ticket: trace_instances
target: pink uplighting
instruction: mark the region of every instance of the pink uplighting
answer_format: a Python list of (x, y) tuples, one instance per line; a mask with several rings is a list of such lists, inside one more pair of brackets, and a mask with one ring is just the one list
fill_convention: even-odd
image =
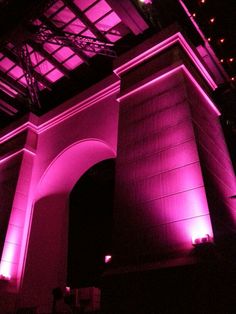
[(1, 280), (4, 281), (9, 281), (10, 279), (10, 277), (2, 275), (1, 273), (0, 276), (0, 282)]
[(183, 48), (204, 78), (208, 83), (214, 91), (217, 87), (216, 83), (196, 54), (193, 50), (189, 44), (180, 32), (177, 32), (177, 33), (173, 35), (162, 41), (156, 45), (145, 51), (141, 53), (127, 62), (118, 67), (113, 71), (119, 76), (123, 73), (128, 71), (132, 68), (134, 67), (164, 50), (178, 42), (179, 43), (180, 43)]
[(146, 88), (146, 87), (154, 84), (161, 80), (166, 78), (171, 75), (177, 72), (182, 70), (186, 73), (197, 88), (199, 91), (207, 101), (209, 105), (219, 117), (221, 114), (213, 102), (203, 89), (201, 88), (199, 84), (196, 80), (190, 73), (188, 69), (187, 69), (185, 65), (180, 65), (161, 75), (157, 75), (157, 77), (152, 79), (138, 87), (133, 89), (130, 91), (123, 94), (119, 97), (117, 99), (119, 102), (132, 95), (141, 90)]
[(138, 0), (141, 2), (147, 5), (150, 4), (152, 4), (152, 0)]
[(214, 242), (213, 241), (210, 235), (208, 234), (200, 234), (198, 235), (194, 235), (192, 238), (192, 244), (193, 246), (197, 246), (207, 244)]
[(107, 264), (111, 262), (112, 258), (112, 256), (110, 255), (106, 255), (104, 259), (104, 262)]

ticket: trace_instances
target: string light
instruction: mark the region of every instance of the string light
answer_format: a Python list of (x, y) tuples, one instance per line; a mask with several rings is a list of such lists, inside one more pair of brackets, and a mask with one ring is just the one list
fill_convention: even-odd
[[(236, 54), (232, 53), (232, 48), (230, 51), (230, 45), (227, 45), (231, 43), (228, 37), (222, 32), (222, 28), (220, 24), (219, 12), (217, 10), (212, 12), (208, 11), (208, 4), (207, 0), (198, 0), (198, 5), (192, 8), (191, 17), (194, 18), (197, 24), (199, 23), (199, 27), (202, 27), (204, 30), (205, 39), (206, 39), (215, 51), (216, 55), (218, 55), (218, 61), (225, 69), (228, 73), (230, 81), (234, 84), (236, 83), (236, 70), (235, 66), (236, 64)], [(209, 3), (209, 8), (211, 7), (211, 3)], [(217, 37), (217, 32), (220, 34)]]

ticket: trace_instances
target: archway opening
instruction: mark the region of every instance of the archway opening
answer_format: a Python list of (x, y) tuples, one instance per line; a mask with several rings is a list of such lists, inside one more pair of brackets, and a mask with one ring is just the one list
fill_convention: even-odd
[(112, 236), (112, 215), (114, 188), (115, 166), (115, 159), (109, 159), (98, 163), (89, 169), (79, 180), (75, 185), (70, 194), (69, 219), (68, 254), (68, 267), (67, 271), (68, 275), (68, 286), (75, 288), (94, 286), (99, 287), (101, 276), (106, 266), (104, 259), (106, 255), (111, 254)]

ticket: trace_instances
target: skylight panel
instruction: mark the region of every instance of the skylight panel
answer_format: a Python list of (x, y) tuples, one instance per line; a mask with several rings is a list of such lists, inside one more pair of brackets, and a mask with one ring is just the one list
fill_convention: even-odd
[(4, 72), (6, 72), (10, 69), (15, 65), (9, 58), (5, 57), (0, 61), (0, 69)]
[(74, 70), (76, 68), (81, 64), (83, 63), (83, 60), (76, 55), (73, 56), (64, 62), (63, 64), (66, 68), (70, 70)]
[(60, 9), (64, 6), (64, 5), (63, 1), (59, 1), (61, 0), (58, 1), (54, 4), (51, 6), (50, 7), (44, 14), (46, 15), (44, 16), (50, 17), (54, 14)]
[(96, 21), (106, 14), (111, 11), (111, 7), (105, 2), (107, 1), (102, 0), (100, 1), (85, 12), (85, 15), (89, 18), (91, 22), (95, 22)]
[(74, 2), (78, 7), (79, 9), (83, 11), (93, 4), (93, 3), (97, 1), (95, 0), (74, 0)]
[(54, 67), (49, 61), (45, 60), (41, 63), (41, 64), (36, 67), (35, 66), (35, 70), (41, 74), (44, 75), (53, 69)]
[(74, 53), (71, 49), (67, 47), (64, 47), (60, 49), (55, 53), (53, 54), (53, 58), (54, 57), (59, 61), (63, 61), (67, 59), (68, 59), (68, 57), (72, 56)]
[(115, 26), (121, 22), (120, 18), (119, 18), (115, 12), (111, 12), (110, 14), (105, 16), (103, 19), (99, 20), (95, 25), (101, 32), (103, 32), (107, 31)]
[(75, 18), (75, 14), (68, 8), (67, 7), (65, 8), (53, 17), (52, 22), (56, 22), (55, 21), (59, 24), (58, 22), (61, 22), (61, 26), (63, 26), (63, 25), (68, 23)]
[(58, 69), (54, 69), (54, 70), (47, 74), (46, 77), (48, 79), (53, 83), (60, 79), (62, 76), (63, 78), (63, 73), (61, 73)]
[(24, 75), (22, 68), (19, 66), (17, 65), (11, 69), (8, 73), (9, 75), (15, 79), (17, 79)]
[(85, 30), (86, 26), (84, 25), (80, 19), (77, 19), (75, 20), (71, 23), (69, 24), (63, 29), (64, 31), (73, 33), (78, 34), (84, 30)]

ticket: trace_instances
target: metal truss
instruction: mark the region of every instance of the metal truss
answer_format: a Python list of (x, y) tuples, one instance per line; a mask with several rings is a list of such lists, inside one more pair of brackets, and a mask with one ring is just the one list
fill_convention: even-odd
[(39, 89), (38, 82), (33, 73), (34, 69), (31, 61), (30, 56), (27, 45), (25, 43), (24, 45), (20, 47), (16, 47), (17, 54), (19, 58), (21, 67), (22, 67), (25, 77), (27, 84), (29, 94), (30, 108), (33, 109), (40, 109), (41, 107), (39, 99)]
[[(116, 54), (113, 48), (114, 44), (102, 41), (96, 38), (78, 35), (70, 32), (60, 31), (62, 30), (55, 31), (48, 26), (44, 24), (38, 26), (38, 25), (31, 24), (27, 29), (27, 38), (15, 46), (14, 50), (17, 54), (26, 79), (28, 89), (30, 105), (31, 109), (36, 110), (40, 109), (41, 107), (39, 99), (39, 87), (38, 82), (40, 74), (35, 71), (33, 65), (31, 61), (30, 56), (26, 42), (33, 42), (37, 45), (43, 46), (43, 44), (48, 43), (57, 45), (63, 47), (67, 46), (79, 53), (79, 52), (83, 53), (84, 51), (96, 54), (104, 55), (110, 57), (116, 57)], [(43, 85), (48, 86), (44, 82)]]
[(55, 34), (46, 26), (44, 25), (42, 26), (35, 26), (35, 35), (34, 40), (41, 44), (48, 43), (55, 44), (61, 46), (65, 46), (72, 47), (76, 46), (79, 50), (84, 51), (90, 52), (103, 55), (110, 57), (116, 57), (116, 54), (113, 48), (114, 44), (102, 41), (92, 37), (78, 35), (70, 32), (63, 31), (63, 35)]

